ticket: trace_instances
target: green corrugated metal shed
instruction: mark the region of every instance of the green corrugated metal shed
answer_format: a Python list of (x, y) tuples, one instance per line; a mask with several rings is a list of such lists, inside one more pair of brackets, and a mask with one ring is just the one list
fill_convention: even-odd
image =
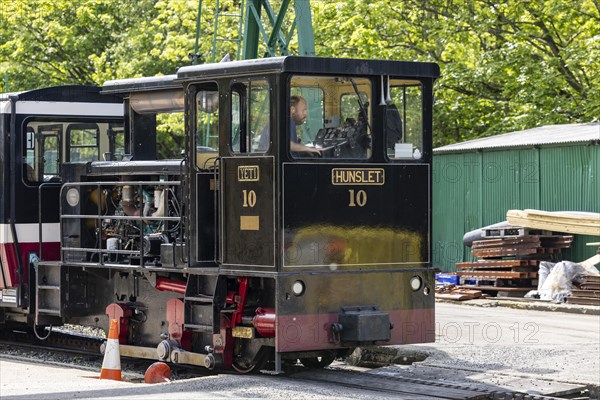
[[(583, 211), (600, 213), (600, 123), (547, 126), (449, 145), (434, 150), (433, 169), (433, 265), (447, 272), (455, 271), (455, 263), (472, 260), (470, 249), (463, 245), (463, 236), (466, 232), (506, 220), (506, 211), (510, 209), (535, 209), (549, 211)], [(600, 237), (586, 236), (576, 236), (573, 248), (563, 251), (563, 258), (572, 261), (581, 261), (594, 255), (596, 248), (585, 246), (585, 242), (598, 242)]]

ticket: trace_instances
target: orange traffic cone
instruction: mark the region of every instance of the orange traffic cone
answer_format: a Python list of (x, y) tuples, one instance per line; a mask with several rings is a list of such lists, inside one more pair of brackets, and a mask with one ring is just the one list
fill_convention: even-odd
[(149, 367), (145, 373), (144, 378), (145, 383), (153, 384), (152, 383), (170, 382), (171, 371), (169, 366), (163, 362), (155, 362)]
[(118, 320), (114, 319), (111, 322), (108, 338), (106, 344), (100, 379), (108, 379), (120, 381), (122, 380), (120, 358), (118, 334)]

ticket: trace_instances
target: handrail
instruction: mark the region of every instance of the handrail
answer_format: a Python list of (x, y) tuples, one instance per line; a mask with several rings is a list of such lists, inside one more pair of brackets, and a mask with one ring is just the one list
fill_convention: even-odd
[(53, 182), (45, 182), (40, 184), (38, 188), (38, 243), (39, 247), (38, 248), (38, 256), (40, 260), (43, 260), (43, 233), (42, 210), (42, 189), (48, 187), (48, 186), (53, 187), (59, 187), (61, 183)]

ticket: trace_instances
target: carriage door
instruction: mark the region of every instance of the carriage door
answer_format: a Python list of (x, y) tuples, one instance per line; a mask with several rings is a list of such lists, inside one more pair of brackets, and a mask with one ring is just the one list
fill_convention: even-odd
[(222, 256), (223, 264), (239, 267), (249, 266), (256, 267), (273, 267), (275, 258), (274, 233), (274, 156), (266, 155), (270, 146), (270, 88), (267, 80), (239, 80), (232, 83), (229, 94), (230, 107), (228, 141), (228, 152), (230, 156), (222, 157), (221, 209), (222, 213)]

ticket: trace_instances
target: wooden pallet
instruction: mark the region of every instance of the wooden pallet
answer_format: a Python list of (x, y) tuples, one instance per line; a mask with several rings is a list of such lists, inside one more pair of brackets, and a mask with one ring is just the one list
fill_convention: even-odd
[(600, 275), (596, 276), (597, 275), (583, 275), (581, 281), (583, 283), (590, 283), (588, 284), (600, 283)]
[(600, 290), (600, 283), (584, 283), (580, 284), (580, 287), (585, 290)]
[(495, 270), (500, 269), (498, 270), (510, 269), (514, 271), (537, 271), (538, 267), (538, 260), (511, 259), (503, 260), (480, 260), (473, 262), (467, 262), (457, 263), (456, 266), (457, 270), (486, 270), (490, 269)]
[(541, 247), (541, 240), (539, 236), (527, 236), (529, 237), (509, 238), (503, 238), (484, 240), (480, 240), (472, 242), (472, 249), (488, 248), (516, 246)]
[(478, 286), (474, 285), (460, 285), (459, 288), (470, 289), (475, 289), (483, 291), (498, 291), (515, 292), (519, 292), (526, 293), (532, 290), (536, 290), (536, 287), (511, 287), (513, 286), (506, 287), (487, 285), (482, 285)]
[(600, 306), (600, 276), (588, 275), (584, 275), (582, 278), (582, 284), (580, 284), (578, 289), (573, 289), (570, 296), (566, 300), (567, 303), (581, 305), (593, 305)]
[(600, 306), (600, 298), (574, 297), (567, 297), (566, 300), (567, 304), (583, 305), (587, 305)]
[(574, 239), (573, 235), (567, 235), (563, 236), (540, 237), (542, 247), (563, 248), (570, 248)]
[(445, 299), (461, 301), (465, 300), (476, 299), (482, 297), (482, 292), (479, 290), (475, 290), (465, 289), (459, 288), (454, 285), (449, 285), (439, 289), (436, 288), (435, 299)]
[(530, 272), (508, 271), (460, 271), (455, 273), (466, 279), (471, 278), (475, 278), (506, 279), (533, 279), (537, 278), (537, 272)]
[(600, 290), (595, 290), (589, 289), (591, 290), (576, 289), (574, 289), (570, 292), (572, 292), (571, 296), (576, 297), (600, 298)]
[(520, 237), (534, 235), (550, 235), (553, 233), (550, 231), (537, 229), (533, 229), (519, 226), (508, 226), (510, 227), (492, 228), (482, 229), (482, 237)]
[[(513, 287), (532, 286), (538, 282), (531, 279), (533, 278), (514, 278), (487, 276), (476, 276), (460, 276), (459, 279), (460, 285), (461, 287), (465, 285), (474, 286), (492, 286), (501, 288), (508, 287)], [(475, 283), (471, 283), (472, 280)]]
[(473, 256), (480, 258), (509, 257), (536, 256), (541, 256), (542, 259), (544, 255), (549, 255), (561, 253), (561, 248), (548, 248), (524, 246), (515, 246), (513, 247), (504, 247), (480, 249), (473, 249), (472, 252)]
[(516, 267), (508, 268), (498, 267), (480, 268), (474, 267), (476, 268), (463, 268), (457, 272), (486, 272), (484, 271), (491, 272), (509, 272), (530, 273), (528, 272), (534, 273), (538, 273), (538, 267), (528, 266), (526, 267)]
[(474, 241), (472, 245), (472, 255), (480, 259), (478, 261), (457, 263), (456, 265), (461, 286), (470, 288), (501, 292), (524, 293), (534, 289), (538, 276), (538, 265), (540, 261), (553, 259), (564, 248), (570, 247), (573, 241), (573, 235), (539, 235), (549, 233), (542, 230), (512, 227), (513, 231), (505, 230), (510, 228), (495, 229), (499, 232), (489, 231), (487, 239)]

